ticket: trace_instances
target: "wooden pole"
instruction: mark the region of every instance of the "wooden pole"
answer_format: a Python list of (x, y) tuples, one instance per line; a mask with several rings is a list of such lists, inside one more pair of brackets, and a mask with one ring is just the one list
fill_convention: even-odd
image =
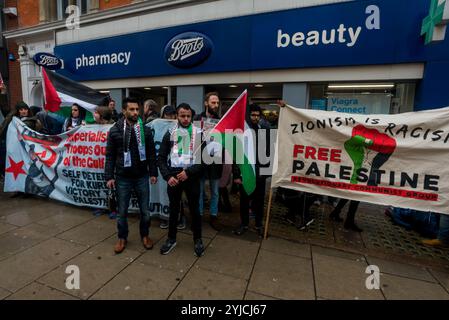
[(266, 240), (267, 239), (268, 229), (270, 215), (271, 209), (272, 198), (273, 190), (274, 189), (270, 188), (269, 197), (267, 212), (265, 225), (264, 236), (264, 240)]

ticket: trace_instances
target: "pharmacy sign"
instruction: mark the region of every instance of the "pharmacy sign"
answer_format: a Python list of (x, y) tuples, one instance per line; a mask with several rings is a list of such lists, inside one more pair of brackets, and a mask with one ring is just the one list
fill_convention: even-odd
[(425, 45), (435, 42), (444, 40), (446, 31), (446, 26), (449, 20), (449, 0), (431, 0), (431, 4), (430, 8), (429, 15), (424, 18), (421, 29), (421, 36), (425, 36)]

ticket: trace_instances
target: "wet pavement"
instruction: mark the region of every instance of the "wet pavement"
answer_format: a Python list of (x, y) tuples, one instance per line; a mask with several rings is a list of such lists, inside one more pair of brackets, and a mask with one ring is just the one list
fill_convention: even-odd
[[(326, 205), (312, 207), (317, 220), (304, 232), (284, 221), (285, 208), (280, 203), (274, 203), (268, 240), (259, 239), (253, 229), (239, 237), (232, 234), (232, 229), (239, 224), (237, 197), (232, 195), (234, 212), (229, 214), (220, 214), (224, 229), (218, 233), (210, 227), (205, 216), (203, 226), (205, 254), (201, 259), (194, 256), (192, 235), (188, 229), (178, 233), (178, 245), (169, 255), (161, 256), (158, 249), (166, 237), (167, 231), (159, 228), (157, 219), (153, 222), (150, 233), (155, 245), (154, 250), (146, 251), (141, 245), (138, 233), (138, 220), (136, 216), (130, 216), (130, 235), (128, 248), (120, 256), (113, 253), (116, 237), (115, 221), (106, 216), (94, 217), (91, 209), (77, 207), (46, 199), (16, 197), (0, 192), (0, 299), (243, 299), (252, 300), (275, 299), (449, 299), (449, 250), (427, 248), (421, 245), (419, 235), (394, 225), (383, 215), (383, 207), (361, 204), (356, 220), (364, 230), (361, 234), (344, 230), (341, 224), (331, 223), (327, 217), (330, 207)], [(380, 271), (380, 288), (371, 290), (366, 287), (368, 265), (377, 265)], [(68, 289), (66, 267), (76, 265), (80, 271), (80, 289)]]

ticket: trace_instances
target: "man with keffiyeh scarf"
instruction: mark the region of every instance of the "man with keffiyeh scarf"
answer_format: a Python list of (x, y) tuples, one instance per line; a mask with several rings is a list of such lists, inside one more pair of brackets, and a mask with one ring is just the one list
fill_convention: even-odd
[(202, 146), (201, 131), (192, 124), (193, 111), (187, 103), (182, 103), (176, 108), (178, 124), (173, 130), (167, 132), (163, 139), (159, 150), (158, 163), (161, 174), (168, 184), (167, 188), (170, 204), (169, 229), (168, 238), (161, 248), (160, 253), (164, 255), (170, 253), (172, 249), (176, 246), (176, 240), (178, 217), (180, 203), (183, 191), (185, 192), (187, 196), (192, 223), (192, 227), (194, 242), (194, 254), (199, 257), (204, 254), (204, 248), (202, 240), (202, 227), (199, 209), (200, 180), (203, 169), (201, 155)]
[(115, 253), (121, 253), (125, 248), (127, 244), (128, 230), (128, 223), (127, 219), (128, 209), (133, 190), (137, 197), (141, 215), (140, 220), (140, 234), (144, 248), (148, 250), (153, 248), (153, 243), (149, 236), (150, 221), (149, 198), (149, 179), (153, 185), (157, 182), (157, 169), (155, 148), (152, 134), (150, 129), (144, 126), (141, 118), (139, 118), (139, 104), (137, 100), (132, 98), (125, 98), (122, 105), (124, 117), (122, 118), (110, 129), (107, 142), (105, 170), (105, 178), (109, 189), (116, 188), (118, 207), (117, 223), (118, 231), (118, 241), (114, 248)]

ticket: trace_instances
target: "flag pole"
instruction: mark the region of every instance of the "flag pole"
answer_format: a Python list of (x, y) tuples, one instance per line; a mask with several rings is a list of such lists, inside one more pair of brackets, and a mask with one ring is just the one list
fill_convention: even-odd
[(264, 236), (264, 240), (268, 239), (267, 238), (268, 232), (269, 221), (271, 209), (272, 200), (273, 188), (270, 187), (269, 198), (267, 210), (266, 221), (265, 220)]

